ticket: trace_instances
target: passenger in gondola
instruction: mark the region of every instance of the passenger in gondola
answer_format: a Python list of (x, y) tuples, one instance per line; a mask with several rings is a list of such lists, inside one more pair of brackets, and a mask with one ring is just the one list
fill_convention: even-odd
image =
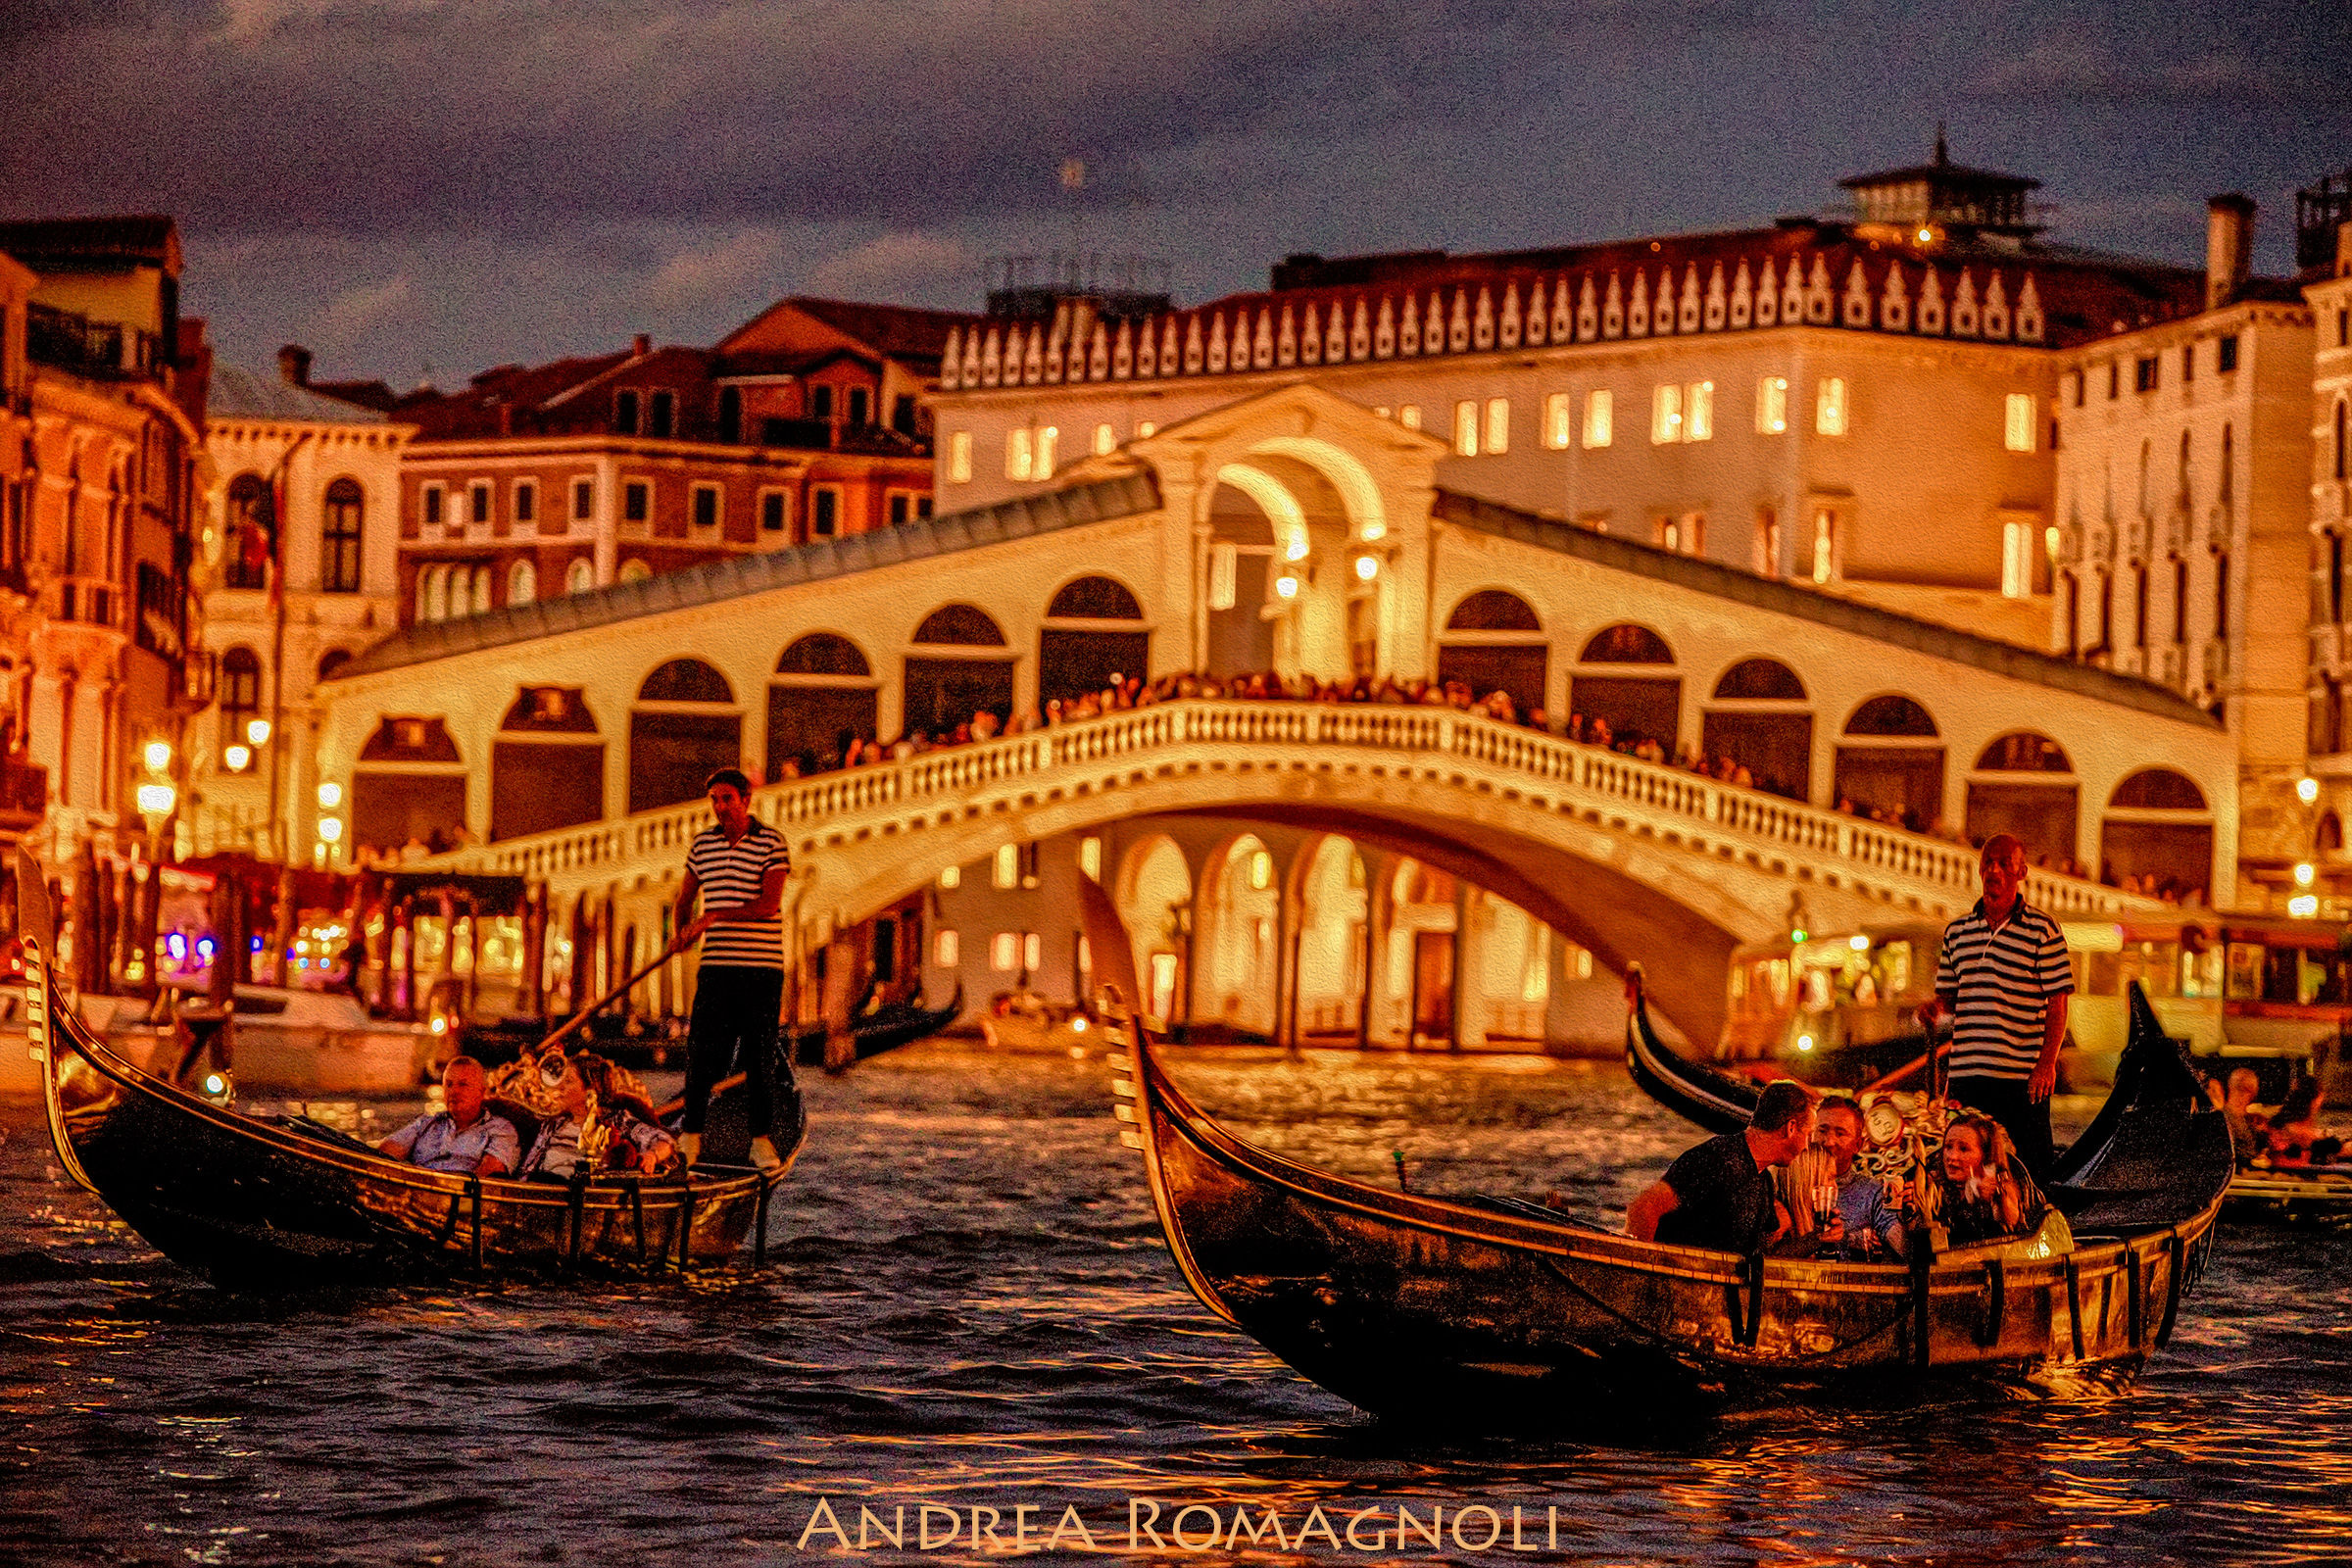
[(618, 1092), (609, 1061), (589, 1054), (568, 1058), (553, 1054), (542, 1059), (541, 1070), (563, 1109), (544, 1119), (519, 1168), (522, 1174), (568, 1178), (585, 1162), (594, 1170), (639, 1170), (658, 1175), (676, 1165), (677, 1152), (670, 1135), (650, 1119), (649, 1109)]
[(1627, 1231), (1635, 1239), (1746, 1254), (1756, 1252), (1789, 1235), (1792, 1227), (1769, 1171), (1786, 1166), (1811, 1144), (1815, 1120), (1811, 1096), (1801, 1085), (1785, 1080), (1765, 1086), (1746, 1129), (1718, 1136), (1685, 1152), (1628, 1208)]
[(2279, 1166), (2302, 1166), (2333, 1162), (2342, 1152), (2342, 1141), (2330, 1135), (2320, 1120), (2323, 1090), (2317, 1078), (2303, 1077), (2293, 1085), (2279, 1110), (2269, 1119), (2267, 1141), (2271, 1163)]
[(419, 1116), (378, 1144), (378, 1151), (425, 1169), (460, 1174), (501, 1177), (517, 1168), (519, 1138), (514, 1123), (486, 1107), (486, 1072), (481, 1062), (467, 1055), (453, 1057), (444, 1070), (445, 1110)]
[(2005, 1128), (1987, 1116), (1970, 1114), (1954, 1119), (1946, 1129), (1936, 1181), (1936, 1219), (1947, 1229), (1951, 1245), (1964, 1246), (2024, 1236), (2037, 1228), (2049, 1206), (2017, 1160)]
[(2269, 1129), (2267, 1123), (2258, 1129), (2250, 1112), (2259, 1093), (2259, 1078), (2251, 1068), (2241, 1066), (2230, 1072), (2226, 1085), (2218, 1076), (2208, 1080), (2209, 1096), (2224, 1115), (2230, 1131), (2237, 1165), (2243, 1170), (2266, 1148)]
[(1814, 1149), (1789, 1166), (1789, 1212), (1799, 1233), (1809, 1232), (1814, 1254), (1862, 1261), (1898, 1259), (1906, 1255), (1906, 1227), (1900, 1204), (1888, 1200), (1885, 1182), (1858, 1169), (1857, 1160), (1867, 1136), (1862, 1108), (1851, 1097), (1833, 1093), (1818, 1104)]

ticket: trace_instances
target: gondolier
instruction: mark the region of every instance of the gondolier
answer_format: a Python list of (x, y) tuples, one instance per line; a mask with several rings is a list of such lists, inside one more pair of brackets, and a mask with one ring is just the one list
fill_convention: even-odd
[[(713, 1086), (740, 1061), (749, 1088), (752, 1126), (769, 1126), (771, 1094), (796, 1092), (789, 1062), (777, 1060), (776, 1046), (784, 976), (782, 895), (791, 860), (782, 835), (750, 815), (750, 781), (743, 771), (728, 766), (711, 774), (706, 787), (716, 822), (692, 841), (675, 911), (678, 952), (703, 941), (689, 1031), (689, 1061), (679, 1151), (690, 1166), (698, 1158), (709, 1100)], [(751, 1141), (751, 1159), (763, 1170), (782, 1164), (772, 1139), (763, 1134)], [(770, 1083), (771, 1070), (785, 1074), (783, 1084)], [(699, 896), (704, 911), (693, 915)]]
[(2036, 1183), (2046, 1180), (2054, 1159), (2049, 1108), (2074, 983), (2064, 937), (2049, 916), (2026, 904), (2021, 894), (2028, 869), (2023, 844), (2013, 836), (1996, 833), (1983, 847), (1981, 865), (1984, 896), (1971, 911), (1945, 928), (1934, 999), (1920, 1007), (1920, 1019), (1931, 1031), (1946, 1012), (1953, 1017), (1948, 1097), (1992, 1117), (2006, 1129)]

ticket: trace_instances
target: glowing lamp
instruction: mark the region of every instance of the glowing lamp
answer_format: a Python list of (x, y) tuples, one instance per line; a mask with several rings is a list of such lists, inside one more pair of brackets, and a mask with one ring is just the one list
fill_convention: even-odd
[(1802, 927), (1791, 930), (1791, 939), (1793, 943), (1800, 944), (1808, 940), (1809, 933)]
[(2315, 876), (2315, 868), (2311, 861), (2302, 861), (2295, 864), (2292, 869), (2293, 880), (2298, 888), (2308, 888), (2312, 886)]
[(1089, 1020), (1083, 1015), (1077, 1015), (1070, 1020), (1070, 1029), (1073, 1034), (1082, 1034), (1086, 1032), (1089, 1026)]
[(271, 733), (271, 727), (270, 721), (264, 718), (256, 717), (248, 720), (245, 726), (245, 734), (250, 745), (257, 749), (268, 743)]
[(142, 815), (158, 819), (171, 815), (176, 804), (176, 789), (169, 782), (152, 782), (139, 785), (136, 792), (137, 808)]
[(1356, 558), (1354, 564), (1355, 575), (1361, 580), (1369, 582), (1377, 576), (1379, 569), (1379, 563), (1376, 557), (1364, 555)]
[(339, 808), (343, 800), (343, 788), (339, 783), (331, 781), (319, 783), (317, 790), (317, 799), (320, 809), (329, 811)]
[(1796, 1049), (1801, 1053), (1811, 1053), (1814, 1049), (1815, 1043), (1813, 1037), (1809, 1035), (1800, 1035), (1796, 1042)]
[(1870, 945), (1870, 940), (1866, 935), (1857, 934), (1849, 938), (1849, 946), (1851, 950), (1858, 953), (1867, 951)]
[(1385, 521), (1375, 519), (1367, 521), (1362, 525), (1360, 537), (1363, 542), (1370, 543), (1378, 541), (1385, 537), (1386, 531)]
[(2305, 894), (2290, 899), (2287, 906), (2290, 916), (2302, 919), (2316, 918), (2319, 910), (2319, 901), (2316, 895)]
[(159, 739), (147, 742), (143, 754), (145, 765), (149, 771), (160, 774), (170, 770), (172, 759), (172, 750), (170, 743)]
[(2294, 790), (2301, 804), (2308, 806), (2316, 803), (2319, 793), (2319, 784), (2317, 779), (2307, 775), (2298, 779)]
[(322, 843), (332, 846), (339, 843), (343, 835), (344, 824), (339, 817), (328, 816), (321, 819), (318, 825), (318, 836)]
[(1309, 554), (1309, 540), (1306, 530), (1302, 527), (1295, 527), (1290, 532), (1285, 554), (1288, 561), (1295, 562), (1302, 560)]
[(1276, 579), (1274, 586), (1277, 597), (1286, 601), (1295, 599), (1299, 589), (1299, 580), (1295, 574), (1285, 573)]
[(230, 745), (223, 750), (222, 757), (224, 762), (231, 771), (244, 771), (252, 762), (252, 752), (244, 745)]

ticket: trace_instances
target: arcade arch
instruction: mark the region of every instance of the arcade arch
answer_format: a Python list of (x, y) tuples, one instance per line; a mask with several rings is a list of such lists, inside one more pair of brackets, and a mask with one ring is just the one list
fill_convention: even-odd
[(1804, 684), (1790, 667), (1775, 659), (1754, 656), (1732, 664), (1718, 680), (1702, 718), (1700, 749), (1707, 759), (1725, 758), (1747, 770), (1752, 787), (1796, 801), (1811, 799), (1813, 717)]
[(1365, 860), (1351, 840), (1337, 834), (1320, 836), (1297, 862), (1297, 932), (1294, 1016), (1298, 1036), (1357, 1036), (1368, 958), (1369, 885)]
[(1281, 928), (1281, 894), (1272, 850), (1255, 834), (1241, 834), (1209, 857), (1196, 909), (1194, 1017), (1240, 1032), (1271, 1037), (1277, 1022), (1279, 967), (1277, 939)]
[(1012, 714), (1014, 659), (1006, 653), (1007, 643), (1001, 626), (984, 611), (968, 603), (950, 603), (925, 616), (910, 641), (924, 652), (907, 654), (904, 662), (902, 734), (951, 732), (984, 709), (1005, 723)]
[(629, 808), (633, 813), (699, 798), (711, 771), (742, 765), (741, 716), (728, 682), (717, 669), (698, 659), (680, 658), (658, 666), (643, 682), (630, 719)]
[(1506, 692), (1520, 717), (1547, 708), (1548, 645), (1543, 638), (1540, 617), (1523, 597), (1502, 588), (1487, 588), (1466, 595), (1449, 613), (1439, 649), (1438, 675), (1441, 682), (1463, 681), (1476, 701), (1498, 689)]
[(2030, 863), (2063, 868), (2073, 862), (2079, 850), (2080, 789), (2071, 759), (2056, 742), (2038, 732), (2019, 731), (1996, 737), (1978, 758), (1967, 784), (1964, 832), (1970, 844), (1979, 846), (1996, 833), (2009, 833), (2024, 843)]
[(806, 774), (840, 764), (850, 739), (877, 740), (879, 684), (862, 650), (847, 636), (818, 631), (798, 638), (783, 651), (769, 683), (763, 771), (768, 783), (783, 778), (788, 761)]
[(467, 776), (457, 745), (440, 717), (385, 716), (363, 746), (353, 774), (351, 834), (355, 847), (396, 854), (413, 841), (431, 849), (448, 848), (466, 827)]
[(1596, 722), (1607, 727), (1607, 743), (1654, 741), (1670, 760), (1680, 745), (1681, 676), (1619, 673), (1628, 666), (1674, 666), (1674, 654), (1664, 639), (1646, 627), (1628, 622), (1607, 626), (1589, 639), (1580, 653), (1578, 670), (1571, 678), (1570, 707), (1589, 728)]
[(1124, 585), (1105, 575), (1087, 575), (1065, 584), (1052, 597), (1039, 637), (1039, 695), (1041, 708), (1056, 701), (1069, 703), (1088, 693), (1100, 693), (1115, 678), (1150, 679), (1150, 631), (1141, 628), (1146, 616), (1136, 596)]
[(1194, 905), (1191, 870), (1181, 850), (1166, 834), (1155, 834), (1131, 846), (1124, 856), (1116, 883), (1115, 899), (1132, 946), (1145, 1013), (1164, 1027), (1186, 1015), (1185, 993), (1189, 987)]
[(1882, 695), (1862, 702), (1847, 720), (1836, 753), (1833, 789), (1838, 808), (1902, 824), (1913, 831), (1929, 831), (1942, 821), (1946, 759), (1934, 718), (1922, 705), (1903, 695)]
[(604, 815), (606, 747), (580, 687), (538, 686), (522, 688), (506, 713), (493, 744), (489, 837), (492, 842), (601, 819)]
[(1383, 1032), (1411, 1051), (1427, 1043), (1446, 1049), (1455, 1043), (1455, 992), (1462, 885), (1449, 873), (1405, 856), (1398, 858), (1388, 880), (1388, 934), (1384, 980)]
[(2173, 769), (2152, 766), (2131, 774), (2115, 789), (2101, 822), (2100, 881), (2164, 894), (2188, 902), (2205, 902), (2213, 865), (2214, 824), (2207, 799), (2194, 781)]

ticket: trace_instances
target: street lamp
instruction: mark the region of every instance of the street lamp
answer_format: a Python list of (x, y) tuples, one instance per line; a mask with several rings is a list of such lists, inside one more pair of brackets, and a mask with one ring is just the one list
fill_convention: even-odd
[(257, 716), (248, 720), (245, 726), (245, 733), (248, 743), (257, 750), (267, 744), (272, 731), (270, 720)]
[(169, 742), (157, 738), (146, 744), (142, 755), (149, 776), (137, 785), (134, 798), (149, 834), (149, 879), (138, 916), (138, 951), (144, 961), (143, 983), (160, 983), (162, 970), (156, 944), (162, 888), (163, 835), (178, 805), (176, 789), (170, 776), (174, 753)]

